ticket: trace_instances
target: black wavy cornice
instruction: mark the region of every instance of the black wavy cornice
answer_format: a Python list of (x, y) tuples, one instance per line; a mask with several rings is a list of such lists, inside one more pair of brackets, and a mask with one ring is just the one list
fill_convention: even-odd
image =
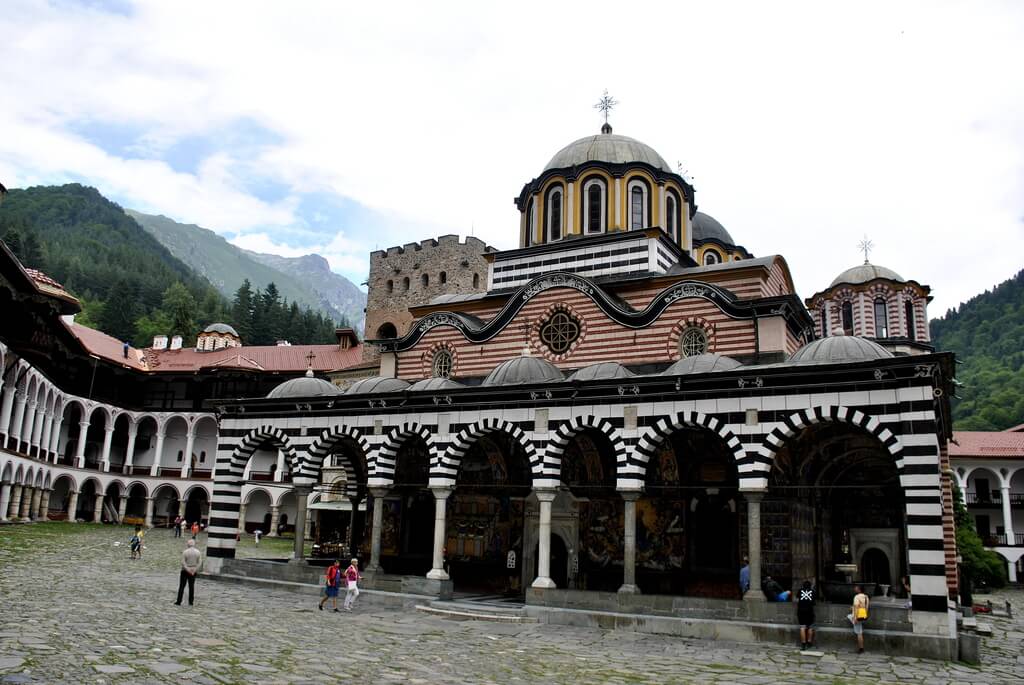
[(702, 299), (712, 303), (727, 316), (736, 319), (754, 319), (767, 316), (783, 316), (792, 332), (799, 337), (809, 332), (813, 338), (813, 322), (797, 296), (789, 295), (753, 300), (738, 300), (733, 293), (721, 287), (700, 281), (688, 280), (677, 282), (664, 289), (642, 310), (636, 310), (617, 297), (609, 293), (590, 279), (566, 272), (554, 272), (539, 276), (511, 293), (505, 306), (487, 322), (460, 312), (442, 311), (429, 314), (420, 319), (404, 337), (396, 339), (367, 340), (386, 352), (402, 352), (413, 348), (426, 333), (439, 326), (449, 326), (460, 331), (467, 340), (476, 343), (486, 342), (502, 331), (515, 317), (523, 307), (539, 294), (555, 288), (568, 288), (576, 290), (589, 298), (610, 318), (621, 325), (637, 329), (647, 327), (654, 323), (671, 304), (682, 299)]

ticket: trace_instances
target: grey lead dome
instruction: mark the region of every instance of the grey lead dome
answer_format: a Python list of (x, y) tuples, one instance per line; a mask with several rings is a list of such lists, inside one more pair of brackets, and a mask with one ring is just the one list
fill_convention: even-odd
[(545, 360), (535, 357), (522, 356), (508, 360), (500, 364), (491, 371), (482, 383), (482, 386), (494, 386), (557, 382), (564, 380), (564, 375), (556, 366)]
[(268, 393), (267, 398), (298, 398), (340, 395), (342, 391), (335, 385), (323, 379), (307, 376), (286, 381), (275, 387)]
[(890, 358), (894, 356), (891, 352), (872, 341), (862, 337), (856, 336), (837, 335), (813, 341), (798, 350), (789, 358), (789, 362), (798, 363), (827, 363), (864, 361)]
[(602, 162), (618, 164), (633, 162), (642, 162), (670, 173), (676, 173), (661, 156), (651, 147), (630, 137), (610, 133), (588, 136), (574, 141), (555, 154), (543, 170), (566, 168), (580, 165), (590, 162)]
[(731, 236), (721, 223), (709, 215), (699, 211), (695, 213), (692, 222), (692, 227), (693, 239), (699, 241), (716, 240), (724, 245), (736, 246), (736, 244)]
[(866, 263), (850, 268), (844, 271), (832, 281), (830, 288), (843, 283), (854, 284), (860, 284), (869, 282), (876, 279), (885, 279), (895, 281), (904, 282), (904, 280), (900, 275), (888, 268), (869, 263)]
[(212, 323), (204, 329), (204, 333), (214, 333), (229, 334), (235, 337), (240, 337), (233, 327), (224, 323)]
[(680, 359), (665, 370), (662, 375), (674, 375), (695, 374), (726, 371), (742, 366), (742, 364), (733, 358), (715, 353), (706, 353)]

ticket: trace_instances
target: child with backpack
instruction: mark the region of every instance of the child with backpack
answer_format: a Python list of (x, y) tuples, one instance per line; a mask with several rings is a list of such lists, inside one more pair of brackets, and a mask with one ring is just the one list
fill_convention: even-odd
[(134, 560), (135, 559), (141, 558), (142, 537), (141, 528), (137, 525), (135, 531), (129, 540), (130, 546), (130, 559)]

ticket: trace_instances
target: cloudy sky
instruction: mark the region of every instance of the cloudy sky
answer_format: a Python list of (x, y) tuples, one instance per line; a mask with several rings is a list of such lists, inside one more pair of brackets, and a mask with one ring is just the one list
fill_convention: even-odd
[(474, 234), (499, 248), (515, 247), (519, 220), (512, 199), (560, 147), (600, 128), (593, 104), (606, 87), (620, 103), (610, 120), (617, 132), (646, 142), (694, 178), (700, 209), (718, 218), (753, 254), (785, 254), (803, 297), (823, 288), (839, 271), (860, 261), (856, 245), (865, 234), (876, 244), (871, 260), (933, 287), (935, 315), (1024, 268), (1024, 2), (968, 2), (748, 3), (517, 3), (51, 2), (6, 0), (0, 16), (0, 181), (11, 187), (76, 181), (92, 185), (122, 205), (211, 228), (243, 247), (286, 255), (318, 252), (357, 284), (366, 278), (368, 251), (445, 233)]

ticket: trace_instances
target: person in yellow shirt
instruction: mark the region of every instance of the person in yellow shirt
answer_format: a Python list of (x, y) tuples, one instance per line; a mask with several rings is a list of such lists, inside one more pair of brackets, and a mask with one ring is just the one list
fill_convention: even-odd
[(853, 630), (857, 640), (858, 648), (858, 653), (864, 653), (864, 634), (863, 636), (864, 624), (868, 620), (869, 598), (863, 591), (863, 587), (855, 584), (854, 589), (855, 595), (853, 599), (851, 615), (849, 617), (853, 625)]

